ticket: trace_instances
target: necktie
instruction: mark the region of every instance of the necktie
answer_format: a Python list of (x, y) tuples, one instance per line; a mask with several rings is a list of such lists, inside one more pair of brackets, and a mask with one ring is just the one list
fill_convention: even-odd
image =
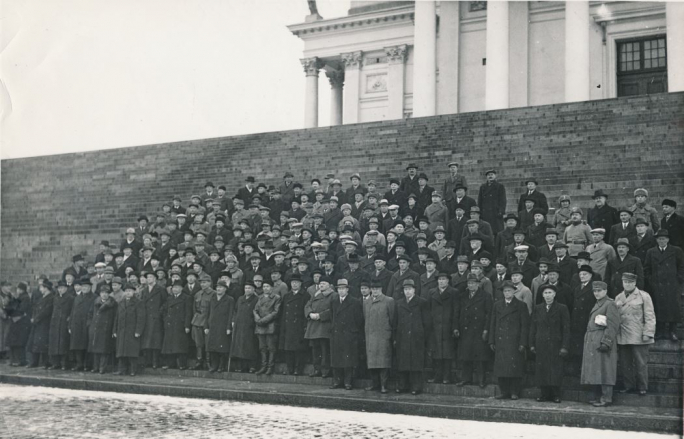
[(550, 309), (550, 305), (547, 305), (546, 307), (547, 313)]

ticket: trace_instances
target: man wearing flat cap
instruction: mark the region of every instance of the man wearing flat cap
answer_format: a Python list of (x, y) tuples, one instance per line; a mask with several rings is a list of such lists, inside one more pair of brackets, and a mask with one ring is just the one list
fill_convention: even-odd
[(676, 201), (669, 199), (664, 199), (662, 202), (663, 217), (661, 221), (661, 228), (668, 230), (670, 240), (669, 244), (684, 249), (684, 217), (680, 216), (676, 213), (677, 205)]
[(458, 173), (459, 169), (459, 163), (454, 161), (447, 163), (447, 165), (450, 174), (446, 179), (442, 186), (442, 191), (444, 195), (444, 201), (449, 208), (450, 214), (454, 211), (452, 203), (456, 195), (455, 190), (456, 186), (460, 186), (467, 188), (468, 184), (465, 176)]
[(677, 324), (681, 322), (681, 294), (684, 283), (684, 251), (680, 248), (669, 244), (669, 230), (661, 229), (655, 235), (657, 246), (647, 251), (644, 267), (644, 272), (647, 288), (651, 293), (654, 304), (657, 319), (656, 338), (669, 338), (673, 341), (677, 341), (676, 328)]
[(648, 388), (648, 366), (649, 348), (655, 341), (656, 317), (651, 297), (648, 293), (637, 287), (637, 274), (625, 272), (622, 276), (623, 291), (614, 299), (620, 315), (620, 327), (617, 337), (619, 352), (619, 362), (621, 367), (624, 386), (620, 393), (638, 393), (642, 395), (646, 395)]
[(590, 402), (596, 407), (605, 407), (612, 404), (613, 388), (616, 382), (618, 353), (617, 349), (617, 339), (620, 328), (620, 314), (614, 301), (607, 296), (607, 284), (598, 281), (593, 283), (593, 294), (596, 300), (589, 317), (583, 345), (583, 355), (581, 376), (580, 380), (581, 384), (594, 386), (595, 398)]
[(660, 227), (660, 221), (657, 210), (650, 205), (647, 201), (649, 194), (647, 189), (643, 188), (639, 188), (634, 191), (635, 203), (628, 209), (633, 212), (632, 221), (636, 221), (638, 219), (643, 219), (654, 233), (658, 231)]
[(526, 187), (526, 191), (521, 194), (518, 205), (518, 212), (525, 210), (525, 200), (534, 200), (534, 207), (541, 209), (545, 217), (548, 212), (548, 204), (546, 196), (541, 192), (537, 190), (538, 182), (535, 178), (530, 178), (525, 181)]
[(503, 219), (505, 214), (507, 201), (505, 187), (497, 181), (497, 174), (495, 169), (490, 169), (485, 172), (486, 182), (479, 188), (477, 204), (481, 210), (482, 219), (491, 225), (494, 236), (495, 236), (504, 229)]
[(314, 369), (310, 376), (313, 377), (322, 377), (326, 378), (330, 376), (329, 368), (330, 364), (331, 311), (333, 290), (332, 285), (332, 280), (326, 276), (322, 276), (313, 294), (305, 306), (305, 314), (308, 320), (305, 335), (305, 339), (309, 340), (312, 350)]
[(619, 215), (617, 209), (607, 204), (608, 195), (602, 190), (600, 189), (595, 191), (593, 198), (596, 206), (588, 210), (587, 221), (589, 225), (592, 229), (601, 228), (607, 231), (604, 239), (606, 243), (610, 242), (610, 233), (612, 226), (620, 222)]

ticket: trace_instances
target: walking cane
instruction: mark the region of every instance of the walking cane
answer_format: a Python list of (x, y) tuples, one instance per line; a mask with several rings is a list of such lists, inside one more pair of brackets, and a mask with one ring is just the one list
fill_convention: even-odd
[(229, 348), (229, 356), (227, 368), (227, 372), (230, 373), (231, 371), (231, 367), (230, 369), (232, 357), (232, 350), (233, 344), (232, 340), (233, 334), (233, 327), (231, 323), (230, 345)]

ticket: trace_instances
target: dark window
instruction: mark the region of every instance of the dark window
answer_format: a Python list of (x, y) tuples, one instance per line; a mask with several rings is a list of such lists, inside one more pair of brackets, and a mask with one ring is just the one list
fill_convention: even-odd
[(617, 56), (618, 96), (626, 96), (644, 94), (667, 92), (667, 59), (666, 38), (664, 35), (621, 41), (617, 42)]

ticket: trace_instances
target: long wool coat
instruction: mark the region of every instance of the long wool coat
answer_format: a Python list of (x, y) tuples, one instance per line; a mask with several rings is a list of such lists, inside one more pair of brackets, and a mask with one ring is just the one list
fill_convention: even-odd
[(255, 334), (255, 325), (253, 311), (258, 299), (255, 293), (248, 297), (245, 295), (239, 297), (236, 306), (233, 316), (233, 331), (232, 348), (231, 357), (249, 360), (255, 360), (258, 356), (258, 340)]
[(226, 354), (230, 352), (232, 336), (227, 334), (227, 330), (231, 329), (231, 324), (235, 307), (235, 300), (227, 292), (219, 299), (217, 294), (213, 295), (210, 304), (205, 328), (210, 330), (207, 336), (207, 351)]
[(155, 284), (151, 291), (147, 285), (144, 289), (142, 297), (142, 301), (145, 307), (145, 312), (146, 320), (141, 342), (141, 349), (161, 349), (163, 338), (163, 332), (161, 315), (162, 313), (162, 306), (169, 295), (164, 288)]
[(608, 293), (611, 298), (615, 298), (623, 290), (622, 279), (622, 275), (625, 273), (632, 273), (637, 275), (637, 288), (644, 289), (644, 274), (641, 260), (635, 256), (628, 254), (623, 261), (618, 255), (614, 260), (609, 262), (606, 271), (605, 281), (608, 285)]
[(525, 370), (525, 351), (520, 352), (519, 347), (528, 345), (529, 315), (527, 305), (513, 296), (510, 304), (506, 304), (505, 299), (497, 302), (493, 306), (489, 334), (489, 345), (495, 345), (494, 374), (498, 377), (523, 377)]
[(88, 328), (89, 318), (95, 297), (93, 293), (81, 293), (74, 297), (71, 313), (68, 324), (70, 333), (70, 350), (86, 350), (88, 347)]
[(666, 323), (673, 322), (681, 322), (681, 300), (682, 284), (684, 284), (684, 251), (678, 247), (668, 245), (663, 253), (657, 246), (649, 250), (646, 255), (644, 274), (646, 279), (647, 290), (651, 293), (658, 322)]
[[(49, 339), (51, 318), (53, 311), (54, 299), (55, 293), (51, 293), (38, 299), (32, 309), (32, 329), (30, 337), (31, 343), (31, 353), (47, 354), (49, 350)], [(39, 295), (41, 293), (33, 293)]]
[(392, 364), (392, 345), (393, 327), (395, 326), (396, 314), (396, 310), (395, 301), (390, 297), (380, 294), (379, 296), (370, 298), (364, 301), (363, 308), (365, 325), (366, 355), (368, 369), (373, 369), (390, 368)]
[(112, 336), (115, 318), (116, 318), (117, 304), (116, 300), (111, 296), (103, 303), (100, 297), (95, 298), (90, 313), (88, 351), (95, 354), (111, 354), (114, 350), (114, 339)]
[(576, 357), (581, 357), (583, 352), (584, 341), (587, 325), (591, 311), (596, 302), (593, 292), (593, 282), (589, 281), (583, 289), (580, 283), (573, 292), (573, 308), (571, 313), (570, 328), (570, 338), (569, 355)]
[(331, 367), (340, 368), (357, 367), (359, 363), (364, 326), (363, 313), (362, 305), (360, 300), (348, 295), (341, 304), (338, 294), (333, 294), (331, 301), (331, 336), (330, 341)]
[(304, 313), (304, 308), (310, 296), (301, 288), (296, 294), (291, 290), (284, 294), (282, 298), (279, 333), (279, 349), (287, 351), (304, 351), (308, 348), (304, 335), (306, 331), (307, 323), (307, 319)]
[(7, 338), (7, 343), (9, 347), (25, 347), (27, 344), (31, 327), (30, 319), (31, 317), (31, 299), (27, 293), (23, 293), (17, 298), (13, 298), (10, 302), (7, 312), (8, 316), (12, 321)]
[(535, 306), (531, 319), (529, 339), (529, 346), (535, 348), (535, 382), (537, 386), (561, 386), (563, 378), (563, 359), (560, 355), (560, 349), (568, 349), (570, 338), (570, 318), (568, 308), (563, 304), (554, 301), (547, 312), (546, 302)]
[(481, 185), (478, 194), (478, 205), (481, 210), (481, 218), (491, 224), (494, 235), (503, 230), (503, 216), (506, 212), (506, 208), (507, 200), (505, 187), (500, 183), (495, 181), (491, 183), (488, 182)]
[[(615, 385), (616, 380), (618, 355), (617, 348), (617, 335), (620, 324), (620, 315), (614, 301), (606, 296), (595, 304), (591, 312), (584, 341), (584, 349), (580, 382), (584, 384), (595, 385)], [(600, 326), (596, 324), (595, 320), (598, 315), (606, 316), (608, 326)], [(597, 350), (603, 344), (609, 346), (610, 350), (604, 353)]]
[(162, 354), (188, 354), (190, 334), (185, 332), (191, 328), (192, 310), (192, 302), (190, 298), (182, 293), (176, 296), (170, 294), (161, 308), (163, 328), (163, 339), (161, 351)]
[[(144, 331), (146, 322), (146, 308), (145, 303), (135, 297), (122, 300), (118, 305), (113, 331), (116, 336), (116, 357), (138, 357), (142, 347), (142, 335)], [(135, 337), (135, 334), (140, 334), (141, 337)]]
[(276, 325), (281, 303), (281, 297), (272, 291), (270, 295), (262, 294), (259, 298), (253, 312), (256, 324), (255, 329), (255, 333), (259, 335), (264, 334), (276, 334)]
[(396, 349), (397, 369), (400, 371), (423, 371), (425, 366), (426, 347), (432, 329), (429, 302), (425, 299), (415, 295), (409, 303), (405, 297), (397, 301), (396, 322), (394, 330), (394, 336), (396, 343)]
[[(317, 339), (322, 338), (329, 339), (331, 330), (331, 302), (333, 290), (330, 289), (312, 297), (309, 300), (305, 306), (304, 314), (308, 320), (307, 327), (305, 334), (305, 339)], [(311, 320), (308, 316), (312, 313), (316, 313), (320, 315), (320, 320)]]
[(69, 353), (69, 325), (68, 320), (70, 316), (74, 300), (74, 297), (70, 294), (66, 293), (63, 295), (56, 294), (54, 298), (53, 311), (50, 324), (49, 347), (49, 355), (64, 355)]
[(458, 293), (454, 287), (448, 287), (442, 292), (437, 288), (432, 289), (427, 299), (429, 303), (432, 326), (432, 331), (430, 339), (430, 347), (433, 359), (451, 359), (455, 358), (455, 350), (456, 342), (452, 332), (457, 328), (457, 321), (455, 317), (455, 307), (459, 297)]
[(472, 298), (467, 290), (462, 294), (456, 306), (456, 314), (458, 321), (459, 336), (458, 345), (458, 359), (461, 361), (488, 361), (491, 356), (491, 351), (486, 340), (482, 340), (483, 332), (489, 330), (489, 326), (493, 305), (493, 297), (479, 288)]

